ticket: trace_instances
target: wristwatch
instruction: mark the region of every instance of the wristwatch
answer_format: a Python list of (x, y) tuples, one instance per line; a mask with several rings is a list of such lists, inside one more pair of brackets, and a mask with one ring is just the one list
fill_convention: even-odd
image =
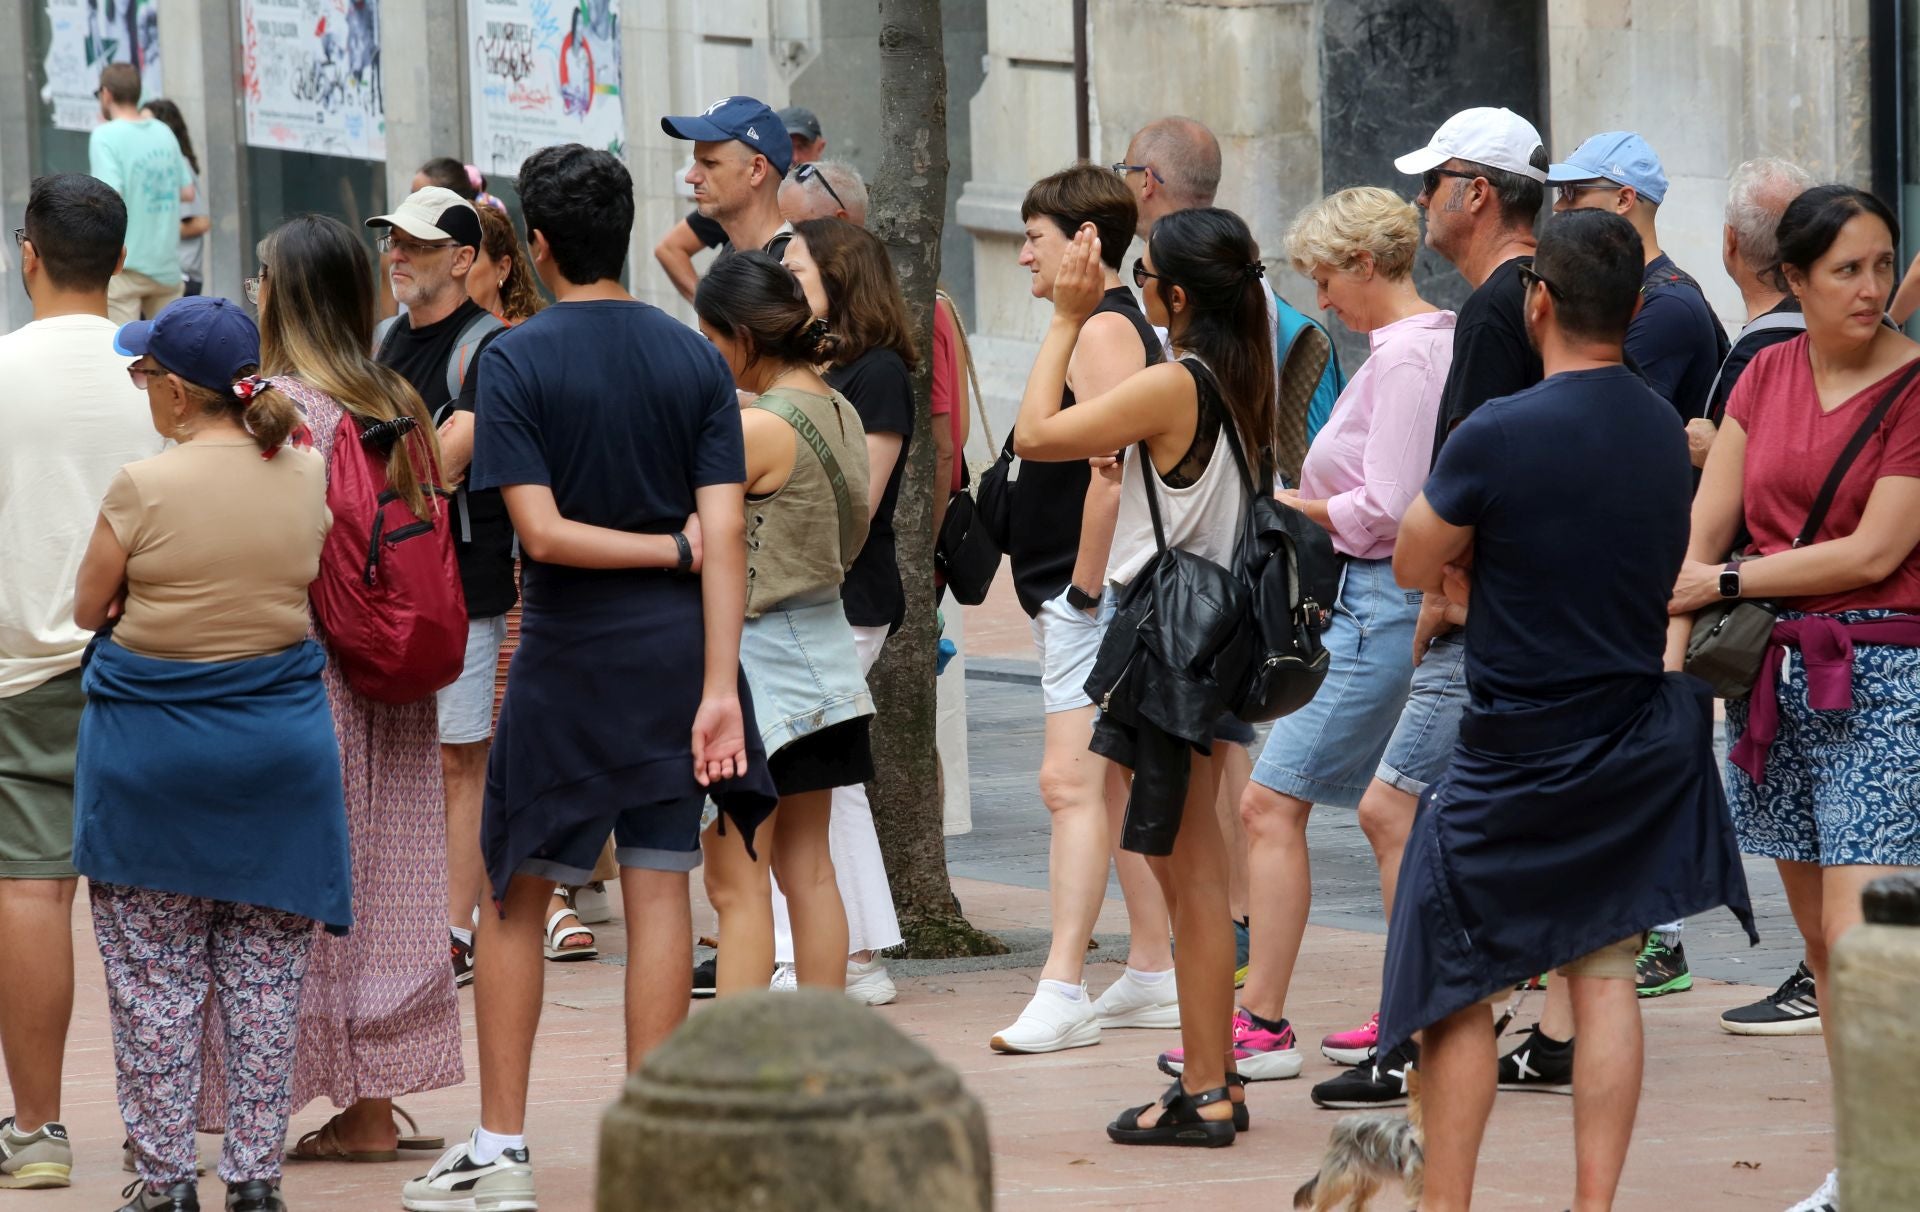
[(1070, 583), (1067, 588), (1065, 596), (1070, 605), (1077, 609), (1084, 611), (1093, 609), (1099, 605), (1101, 600), (1099, 595), (1082, 590), (1078, 585)]
[(1738, 599), (1741, 595), (1741, 576), (1738, 562), (1729, 562), (1720, 573), (1718, 585), (1720, 597), (1727, 599)]

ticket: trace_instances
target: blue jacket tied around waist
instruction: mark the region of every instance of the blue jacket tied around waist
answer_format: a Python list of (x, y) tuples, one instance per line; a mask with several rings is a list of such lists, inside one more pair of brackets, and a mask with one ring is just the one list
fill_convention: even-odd
[(90, 880), (281, 910), (320, 921), (331, 933), (344, 934), (351, 923), (351, 874), (338, 749), (321, 674), (325, 652), (310, 639), (277, 654), (230, 662), (195, 662), (152, 658), (132, 653), (102, 633), (89, 648), (83, 680), (87, 703), (79, 731), (75, 785), (74, 865)]

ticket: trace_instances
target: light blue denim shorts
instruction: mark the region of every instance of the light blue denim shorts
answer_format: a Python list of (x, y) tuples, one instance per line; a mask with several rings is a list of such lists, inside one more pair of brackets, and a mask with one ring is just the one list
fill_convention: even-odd
[(837, 588), (806, 600), (790, 599), (744, 622), (740, 644), (740, 658), (748, 683), (767, 756), (812, 733), (874, 712), (855, 642)]
[(1469, 699), (1465, 668), (1465, 633), (1462, 629), (1433, 640), (1421, 663), (1414, 669), (1409, 695), (1375, 777), (1399, 790), (1418, 797), (1449, 768)]
[(463, 671), (456, 681), (437, 692), (438, 731), (441, 744), (465, 744), (487, 741), (492, 734), (498, 660), (508, 630), (505, 615), (470, 619)]
[(1389, 559), (1346, 561), (1331, 624), (1323, 638), (1329, 653), (1329, 672), (1314, 698), (1303, 708), (1275, 722), (1253, 772), (1252, 780), (1276, 792), (1315, 804), (1355, 808), (1376, 771), (1406, 705), (1412, 672), (1412, 640), (1422, 595), (1396, 586)]

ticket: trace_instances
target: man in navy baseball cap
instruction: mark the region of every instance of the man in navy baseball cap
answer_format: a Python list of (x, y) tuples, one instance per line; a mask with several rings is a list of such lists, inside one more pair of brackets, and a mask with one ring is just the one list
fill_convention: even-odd
[(778, 209), (778, 187), (792, 164), (793, 148), (787, 129), (773, 109), (752, 97), (734, 96), (716, 102), (699, 115), (662, 117), (662, 129), (672, 137), (694, 141), (694, 163), (686, 175), (700, 214), (717, 222), (726, 233), (729, 248), (764, 249), (779, 256), (788, 233)]
[(221, 297), (191, 296), (169, 303), (153, 320), (128, 323), (118, 330), (114, 339), (114, 352), (131, 357), (149, 356), (173, 376), (211, 391), (226, 393), (243, 372), (259, 365), (259, 333), (254, 321), (241, 306)]

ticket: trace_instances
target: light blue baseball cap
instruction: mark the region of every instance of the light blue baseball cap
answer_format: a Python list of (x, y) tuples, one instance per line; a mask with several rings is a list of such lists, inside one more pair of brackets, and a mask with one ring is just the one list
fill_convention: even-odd
[(1634, 188), (1638, 195), (1657, 205), (1663, 200), (1669, 183), (1658, 156), (1641, 136), (1634, 132), (1617, 131), (1597, 134), (1584, 141), (1564, 162), (1551, 164), (1547, 177), (1549, 185), (1601, 178)]

